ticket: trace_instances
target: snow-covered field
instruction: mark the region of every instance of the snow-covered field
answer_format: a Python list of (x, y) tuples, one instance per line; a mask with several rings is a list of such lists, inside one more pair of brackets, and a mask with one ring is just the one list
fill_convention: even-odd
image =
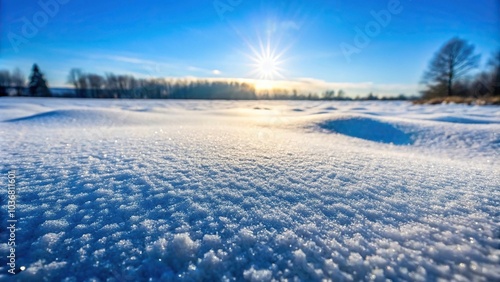
[(7, 170), (16, 169), (17, 193), (16, 267), (26, 266), (26, 270), (13, 277), (7, 272), (8, 230), (0, 230), (0, 280), (35, 281), (208, 281), (335, 280), (386, 280), (433, 281), (439, 279), (463, 281), (500, 281), (500, 108), (453, 105), (417, 106), (402, 102), (279, 102), (85, 100), (1, 98), (0, 118), (2, 189), (2, 226), (7, 226)]

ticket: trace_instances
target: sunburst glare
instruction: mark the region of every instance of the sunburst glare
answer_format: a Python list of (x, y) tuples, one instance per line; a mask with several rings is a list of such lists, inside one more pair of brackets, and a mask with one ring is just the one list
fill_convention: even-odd
[(251, 76), (261, 80), (271, 81), (278, 78), (284, 78), (282, 66), (284, 62), (283, 56), (286, 49), (280, 50), (277, 45), (273, 46), (270, 39), (267, 39), (267, 43), (263, 43), (261, 39), (257, 48), (250, 45), (250, 47), (252, 54), (248, 56), (252, 60), (251, 68), (252, 66)]

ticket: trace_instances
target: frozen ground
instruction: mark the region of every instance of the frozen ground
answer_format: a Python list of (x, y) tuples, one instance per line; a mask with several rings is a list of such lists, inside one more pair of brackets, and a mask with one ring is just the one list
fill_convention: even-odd
[[(500, 109), (496, 107), (442, 106), (413, 106), (408, 103), (358, 102), (250, 102), (83, 100), (1, 98), (0, 119), (2, 186), (6, 187), (6, 170), (17, 169), (17, 263), (27, 269), (14, 277), (18, 281), (102, 281), (238, 280), (259, 281), (284, 280), (386, 280), (432, 281), (439, 279), (463, 281), (500, 281)], [(4, 262), (0, 266), (0, 280), (12, 279), (4, 260), (8, 252), (6, 228), (1, 228), (0, 251)], [(6, 224), (6, 206), (1, 211), (2, 225)], [(0, 197), (4, 205), (7, 195), (5, 191)]]

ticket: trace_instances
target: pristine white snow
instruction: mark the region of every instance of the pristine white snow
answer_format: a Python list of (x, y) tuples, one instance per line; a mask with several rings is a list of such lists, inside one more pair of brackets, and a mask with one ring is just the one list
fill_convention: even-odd
[[(500, 280), (500, 108), (455, 105), (417, 106), (401, 102), (274, 102), (97, 100), (16, 98), (1, 98), (0, 119), (2, 186), (6, 187), (6, 171), (16, 168), (18, 198), (17, 265), (27, 267), (13, 279), (19, 281), (108, 281), (233, 280), (266, 281), (287, 279), (308, 281), (331, 280), (396, 280), (426, 281), (435, 279), (489, 281)], [(0, 252), (4, 258), (8, 252), (7, 232), (4, 227), (0, 234)], [(0, 265), (0, 280), (10, 279), (7, 264)], [(2, 208), (2, 224), (6, 225), (6, 210)], [(5, 206), (7, 195), (5, 191), (0, 197)]]

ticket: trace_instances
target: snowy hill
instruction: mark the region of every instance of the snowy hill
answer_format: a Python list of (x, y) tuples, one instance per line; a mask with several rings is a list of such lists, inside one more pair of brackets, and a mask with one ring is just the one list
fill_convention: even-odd
[[(17, 207), (16, 267), (25, 266), (26, 270), (11, 278), (6, 263), (0, 265), (0, 280), (27, 281), (240, 281), (268, 281), (285, 279), (311, 281), (407, 280), (411, 281), (454, 280), (499, 281), (500, 274), (500, 109), (496, 107), (474, 107), (458, 105), (416, 106), (402, 102), (368, 102), (166, 101), (1, 98), (0, 102), (1, 166), (3, 186), (7, 185), (7, 171), (16, 170)], [(4, 259), (9, 252), (8, 229), (0, 232), (0, 251)], [(7, 209), (3, 208), (0, 216), (4, 225), (7, 221)], [(0, 197), (6, 208), (7, 196), (5, 191)]]

